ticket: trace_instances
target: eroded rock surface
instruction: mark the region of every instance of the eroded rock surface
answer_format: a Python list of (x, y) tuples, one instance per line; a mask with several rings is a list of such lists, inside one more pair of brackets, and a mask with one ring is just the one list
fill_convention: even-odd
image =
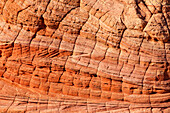
[(119, 112), (132, 113), (137, 113), (141, 112), (148, 113), (170, 113), (170, 20), (170, 4), (169, 0), (1, 0), (0, 3), (0, 112), (42, 112), (46, 113), (57, 112), (107, 112), (115, 113)]

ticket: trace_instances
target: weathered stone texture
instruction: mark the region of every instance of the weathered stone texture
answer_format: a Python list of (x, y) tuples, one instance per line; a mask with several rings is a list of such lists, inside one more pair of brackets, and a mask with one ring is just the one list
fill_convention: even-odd
[[(170, 4), (169, 0), (1, 0), (0, 3), (0, 112), (42, 112), (46, 113), (57, 112), (114, 112), (137, 113), (141, 112), (148, 113), (169, 113), (170, 111), (170, 58)], [(53, 97), (59, 97), (59, 95), (65, 96), (61, 101), (55, 98), (52, 100), (49, 99)], [(30, 90), (44, 96), (35, 99), (31, 96), (38, 96)], [(8, 97), (2, 96), (4, 92), (8, 93)], [(74, 96), (69, 98), (72, 100), (67, 101), (68, 96)], [(96, 103), (96, 99), (101, 101)], [(11, 87), (15, 90), (10, 89)]]

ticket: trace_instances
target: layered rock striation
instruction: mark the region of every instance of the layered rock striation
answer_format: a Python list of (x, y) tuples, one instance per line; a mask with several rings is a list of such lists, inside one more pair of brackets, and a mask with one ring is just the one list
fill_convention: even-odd
[[(100, 104), (106, 107), (100, 111), (107, 112), (134, 112), (138, 113), (142, 111), (149, 113), (170, 112), (170, 24), (170, 4), (169, 0), (1, 0), (0, 5), (0, 81), (4, 81), (4, 84), (14, 84), (16, 88), (21, 87), (29, 91), (37, 92), (41, 95), (47, 95), (44, 97), (55, 97), (61, 94), (75, 96), (71, 98), (99, 99), (105, 101), (105, 103)], [(107, 102), (116, 102), (111, 106), (116, 110), (107, 109)], [(94, 110), (89, 111), (87, 109), (86, 112), (99, 112)], [(28, 99), (30, 95), (25, 95)], [(72, 112), (80, 112), (74, 111), (74, 107)], [(17, 92), (12, 96), (17, 95)], [(4, 110), (9, 111), (9, 108)], [(30, 111), (26, 109), (24, 111)], [(29, 103), (27, 98), (27, 103)]]

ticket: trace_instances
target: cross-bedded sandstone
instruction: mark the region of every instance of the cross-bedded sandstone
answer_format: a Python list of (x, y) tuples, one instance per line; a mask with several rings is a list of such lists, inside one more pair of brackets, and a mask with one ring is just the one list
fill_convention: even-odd
[[(47, 97), (56, 96), (60, 94), (69, 95), (76, 97), (82, 97), (88, 99), (99, 99), (107, 101), (101, 104), (104, 108), (103, 112), (138, 112), (142, 111), (147, 112), (169, 112), (170, 78), (170, 16), (170, 4), (168, 0), (0, 0), (0, 73), (1, 81), (4, 80), (16, 85), (16, 87), (22, 86), (28, 90), (36, 91)], [(123, 101), (129, 104), (116, 107), (116, 111), (107, 107), (107, 102), (117, 102), (123, 103)], [(7, 107), (6, 111), (14, 110), (15, 104), (18, 97), (8, 97), (12, 99), (11, 107)], [(86, 104), (86, 108), (81, 108), (88, 112), (98, 112), (101, 110), (91, 111), (88, 109), (97, 109), (98, 105), (94, 104), (94, 108)], [(22, 109), (29, 112), (28, 107), (29, 96), (25, 95), (24, 101), (28, 104)], [(47, 110), (43, 112), (52, 112), (51, 109), (48, 111), (46, 107), (42, 108)], [(81, 107), (76, 103), (71, 106)], [(56, 112), (60, 112), (59, 107), (56, 107)], [(41, 107), (35, 109), (41, 111)], [(77, 112), (76, 109), (72, 112)]]

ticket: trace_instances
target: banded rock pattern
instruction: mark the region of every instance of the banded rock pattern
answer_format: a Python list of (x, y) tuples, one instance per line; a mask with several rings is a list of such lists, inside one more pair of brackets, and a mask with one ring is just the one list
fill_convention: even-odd
[[(23, 87), (27, 90), (35, 91), (42, 95), (47, 95), (44, 97), (55, 97), (58, 95), (71, 95), (71, 96), (89, 99), (99, 99), (108, 102), (118, 102), (116, 106), (117, 111), (113, 111), (108, 109), (101, 110), (103, 112), (151, 112), (155, 113), (162, 112), (169, 113), (170, 85), (170, 36), (169, 32), (170, 26), (170, 4), (169, 0), (0, 0), (0, 74), (1, 80), (5, 84), (9, 82), (19, 87)], [(120, 107), (118, 103), (129, 103), (124, 108)], [(130, 109), (130, 107), (134, 108), (136, 104), (139, 111)], [(10, 97), (15, 100), (17, 93)], [(29, 94), (24, 96), (29, 99)], [(99, 112), (101, 111), (86, 111), (89, 112)], [(98, 105), (94, 105), (96, 110)], [(115, 104), (111, 105), (114, 109)], [(105, 103), (103, 106), (107, 107)], [(29, 112), (26, 108), (25, 111)]]

